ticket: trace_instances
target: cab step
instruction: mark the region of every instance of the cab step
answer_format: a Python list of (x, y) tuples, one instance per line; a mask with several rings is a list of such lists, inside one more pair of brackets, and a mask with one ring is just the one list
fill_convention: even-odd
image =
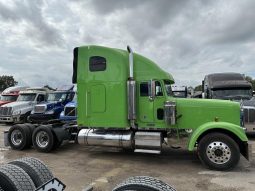
[(135, 149), (134, 152), (139, 153), (143, 153), (156, 154), (160, 154), (161, 152), (161, 150), (156, 150), (142, 149)]

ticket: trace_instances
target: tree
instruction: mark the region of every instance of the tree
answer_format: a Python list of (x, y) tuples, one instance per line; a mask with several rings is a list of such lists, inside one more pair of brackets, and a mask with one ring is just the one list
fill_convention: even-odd
[(197, 85), (199, 86), (196, 86), (194, 90), (197, 91), (202, 91), (202, 85)]
[(9, 87), (14, 86), (18, 84), (17, 80), (16, 82), (13, 76), (2, 75), (1, 77), (0, 75), (0, 91), (2, 91)]
[(253, 79), (253, 78), (249, 76), (245, 76), (245, 79), (252, 84), (252, 89), (255, 90), (255, 79)]

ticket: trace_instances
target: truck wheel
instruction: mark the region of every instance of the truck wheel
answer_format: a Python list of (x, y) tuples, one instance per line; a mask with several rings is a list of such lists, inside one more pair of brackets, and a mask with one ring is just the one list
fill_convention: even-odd
[(45, 183), (54, 178), (52, 173), (51, 172), (45, 164), (39, 160), (35, 158), (29, 157), (25, 157), (27, 158), (23, 158), (15, 160), (9, 163), (17, 166), (21, 168), (29, 175), (33, 182), (36, 187), (38, 187)]
[(34, 131), (32, 137), (33, 146), (39, 151), (42, 152), (50, 152), (53, 148), (55, 142), (54, 140), (54, 136), (50, 128), (47, 126), (42, 125), (42, 126), (37, 127)]
[(14, 165), (10, 164), (7, 164), (0, 167), (0, 186), (2, 190), (7, 191), (13, 191), (11, 190), (20, 191), (25, 191), (23, 190), (30, 191), (34, 191), (35, 189), (34, 183), (33, 182), (27, 173), (22, 169)]
[(8, 132), (8, 140), (12, 149), (18, 150), (22, 150), (31, 146), (31, 134), (30, 129), (26, 126), (19, 124), (12, 126)]
[(218, 170), (228, 170), (233, 168), (238, 164), (240, 157), (240, 152), (239, 147), (235, 141), (232, 138), (225, 134), (221, 133), (210, 133), (203, 137), (200, 141), (198, 145), (198, 155), (201, 161), (207, 166), (211, 169)]
[(118, 185), (112, 190), (115, 191), (128, 191), (132, 190), (133, 191), (176, 191), (174, 188), (165, 183), (160, 180), (156, 179), (152, 177), (144, 176), (134, 176), (136, 177), (131, 177), (126, 180)]

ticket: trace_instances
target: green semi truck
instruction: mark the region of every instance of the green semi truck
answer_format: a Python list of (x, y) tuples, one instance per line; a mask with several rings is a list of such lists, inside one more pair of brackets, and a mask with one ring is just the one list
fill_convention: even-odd
[[(66, 124), (30, 125), (32, 124), (19, 125), (11, 128), (8, 133), (8, 140), (12, 148), (21, 150), (27, 147), (32, 143), (38, 151), (48, 152), (60, 144), (64, 139), (75, 140), (80, 144), (94, 146), (105, 146), (116, 147), (131, 150), (135, 152), (160, 153), (163, 146), (169, 146), (184, 145), (188, 151), (196, 150), (201, 161), (211, 169), (222, 170), (229, 170), (238, 164), (241, 153), (247, 160), (251, 159), (251, 148), (243, 128), (240, 123), (240, 105), (234, 102), (221, 100), (209, 100), (177, 98), (173, 97), (171, 86), (174, 82), (172, 75), (164, 71), (151, 60), (133, 52), (129, 46), (126, 50), (96, 46), (82, 46), (74, 49), (73, 70), (73, 83), (77, 84), (78, 117), (76, 125)], [(26, 139), (16, 135), (18, 131), (22, 131)], [(22, 143), (22, 148), (18, 145)]]

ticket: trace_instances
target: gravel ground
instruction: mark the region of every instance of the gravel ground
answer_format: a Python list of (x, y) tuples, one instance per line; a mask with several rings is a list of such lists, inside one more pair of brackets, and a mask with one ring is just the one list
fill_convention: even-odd
[[(213, 191), (248, 191), (255, 190), (255, 163), (247, 161), (242, 157), (237, 167), (231, 171), (227, 172), (212, 171), (205, 168), (200, 162), (194, 153), (191, 153), (181, 149), (165, 149), (162, 154), (158, 155), (153, 154), (131, 153), (126, 153), (118, 149), (94, 147), (87, 147), (71, 143), (67, 143), (63, 145), (58, 149), (51, 153), (39, 153), (32, 148), (24, 151), (16, 151), (4, 146), (3, 131), (10, 127), (0, 123), (0, 164), (8, 162), (21, 157), (30, 156), (38, 158), (46, 163), (50, 168), (55, 176), (67, 185), (66, 191), (77, 191), (82, 190), (89, 185), (93, 185), (95, 191), (110, 191), (114, 186), (130, 176), (152, 176), (158, 178), (174, 187), (179, 191), (202, 191), (206, 190)], [(253, 159), (255, 156), (255, 138), (251, 137), (251, 141), (253, 145)]]

